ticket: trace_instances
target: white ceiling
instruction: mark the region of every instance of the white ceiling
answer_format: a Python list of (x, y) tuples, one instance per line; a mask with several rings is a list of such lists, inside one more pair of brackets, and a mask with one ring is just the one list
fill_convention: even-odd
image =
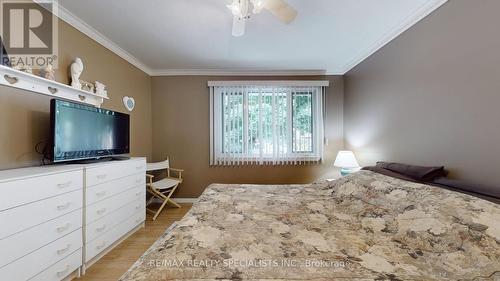
[(246, 35), (236, 38), (231, 36), (232, 16), (226, 6), (231, 0), (71, 0), (60, 0), (59, 16), (97, 41), (151, 75), (208, 74), (343, 74), (445, 2), (447, 0), (287, 0), (299, 13), (295, 21), (288, 25), (283, 24), (266, 11), (251, 18), (247, 24)]

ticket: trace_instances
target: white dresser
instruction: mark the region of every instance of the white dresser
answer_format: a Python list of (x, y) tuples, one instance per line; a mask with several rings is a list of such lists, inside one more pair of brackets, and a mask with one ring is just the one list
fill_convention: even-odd
[(145, 217), (145, 180), (146, 158), (133, 158), (125, 161), (114, 161), (83, 165), (57, 165), (0, 171), (0, 280), (25, 281), (23, 280), (55, 281), (69, 279), (84, 273), (85, 269), (124, 239), (144, 225)]
[(133, 158), (125, 161), (115, 161), (89, 165), (85, 165), (85, 191), (84, 242), (84, 270), (122, 240), (144, 225), (146, 215), (145, 210), (146, 191), (145, 184), (146, 158)]
[(78, 275), (82, 264), (83, 246), (82, 232), (83, 208), (83, 189), (84, 185), (83, 168), (76, 166), (51, 166), (0, 171), (0, 280), (61, 280), (71, 275)]

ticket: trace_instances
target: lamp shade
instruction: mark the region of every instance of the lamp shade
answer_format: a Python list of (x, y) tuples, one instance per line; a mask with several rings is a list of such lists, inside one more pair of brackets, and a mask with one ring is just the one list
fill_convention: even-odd
[(351, 151), (339, 151), (336, 158), (335, 163), (334, 161), (334, 166), (344, 168), (355, 168), (359, 167), (359, 165), (357, 161), (353, 152)]

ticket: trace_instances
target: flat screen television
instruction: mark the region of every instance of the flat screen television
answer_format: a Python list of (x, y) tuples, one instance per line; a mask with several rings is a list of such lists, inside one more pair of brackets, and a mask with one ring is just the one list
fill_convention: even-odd
[(129, 143), (130, 119), (128, 114), (121, 113), (105, 109), (97, 108), (92, 106), (60, 100), (54, 99), (51, 102), (51, 149), (52, 159), (53, 163), (78, 160), (99, 159), (129, 153)]

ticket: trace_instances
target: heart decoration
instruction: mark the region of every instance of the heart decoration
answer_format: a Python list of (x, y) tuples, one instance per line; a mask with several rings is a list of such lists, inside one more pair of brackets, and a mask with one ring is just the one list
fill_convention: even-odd
[(17, 83), (19, 80), (18, 78), (10, 76), (6, 74), (5, 73), (4, 78), (8, 83), (13, 84)]
[(58, 89), (56, 88), (50, 87), (49, 85), (48, 90), (51, 94), (53, 94), (57, 93)]
[(126, 96), (124, 98), (123, 96), (123, 101), (125, 108), (129, 111), (133, 111), (133, 110), (135, 106), (135, 102), (134, 98)]

